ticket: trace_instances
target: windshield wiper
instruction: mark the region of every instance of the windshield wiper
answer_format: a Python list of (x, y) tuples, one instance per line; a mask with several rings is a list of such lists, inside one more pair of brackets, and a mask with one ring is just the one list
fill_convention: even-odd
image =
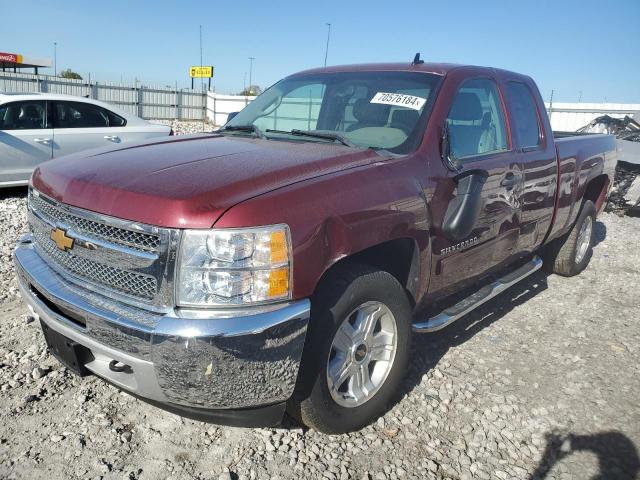
[(307, 131), (296, 129), (292, 129), (290, 132), (291, 134), (301, 136), (306, 136), (330, 140), (337, 141), (346, 146), (351, 147), (356, 147), (356, 145), (352, 142), (342, 135), (337, 133), (331, 132), (327, 132)]
[(226, 126), (218, 130), (217, 132), (224, 131), (233, 131), (250, 132), (255, 134), (259, 138), (263, 139), (267, 139), (267, 137), (263, 131), (258, 127), (252, 124), (248, 125), (232, 125)]
[(346, 146), (351, 147), (358, 147), (345, 137), (337, 133), (330, 132), (308, 131), (296, 129), (293, 129), (289, 131), (269, 129), (265, 132), (272, 133), (288, 134), (296, 136), (305, 136), (322, 139), (328, 140), (337, 141)]

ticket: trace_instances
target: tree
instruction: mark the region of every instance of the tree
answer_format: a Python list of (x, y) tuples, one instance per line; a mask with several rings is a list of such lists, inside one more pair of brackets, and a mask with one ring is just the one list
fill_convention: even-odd
[(259, 95), (262, 91), (261, 87), (257, 85), (253, 85), (251, 86), (246, 88), (237, 95), (246, 96), (255, 96)]
[(82, 76), (69, 68), (60, 72), (60, 77), (70, 79), (77, 79), (82, 80)]

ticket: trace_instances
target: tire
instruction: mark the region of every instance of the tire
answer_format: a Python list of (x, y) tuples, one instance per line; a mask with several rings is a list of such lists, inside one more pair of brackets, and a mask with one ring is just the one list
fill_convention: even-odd
[(566, 235), (554, 241), (546, 247), (544, 255), (544, 264), (547, 271), (564, 276), (573, 276), (578, 274), (584, 270), (588, 264), (592, 256), (594, 229), (596, 217), (596, 212), (595, 205), (590, 200), (586, 200), (583, 204), (581, 210), (575, 223), (570, 232)]
[[(406, 373), (411, 339), (411, 307), (406, 292), (396, 279), (388, 273), (368, 266), (350, 263), (340, 266), (325, 279), (312, 299), (311, 314), (298, 382), (297, 392), (289, 403), (289, 413), (308, 427), (327, 434), (338, 434), (358, 430), (372, 422), (385, 412), (400, 390), (400, 384)], [(357, 372), (342, 384), (331, 381), (328, 371), (334, 374), (331, 378), (336, 379), (341, 369)], [(394, 337), (389, 332), (395, 333), (395, 352), (392, 345), (380, 346)], [(374, 332), (360, 343), (359, 334), (366, 331)], [(352, 338), (344, 335), (347, 328), (346, 321), (353, 330)], [(381, 357), (380, 361), (372, 360), (374, 355)], [(363, 318), (376, 318), (369, 323)], [(361, 378), (369, 378), (369, 382), (362, 382)], [(357, 387), (366, 383), (367, 389)], [(361, 327), (366, 324), (376, 328)], [(338, 386), (331, 389), (330, 383)], [(344, 392), (353, 389), (355, 393)]]

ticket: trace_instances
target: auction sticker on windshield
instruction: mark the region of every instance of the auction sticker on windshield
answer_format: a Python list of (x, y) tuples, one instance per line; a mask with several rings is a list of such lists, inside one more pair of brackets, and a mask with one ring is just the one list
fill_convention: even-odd
[(369, 103), (391, 105), (409, 108), (416, 110), (420, 110), (426, 101), (425, 97), (423, 98), (405, 94), (394, 93), (378, 92), (374, 96)]

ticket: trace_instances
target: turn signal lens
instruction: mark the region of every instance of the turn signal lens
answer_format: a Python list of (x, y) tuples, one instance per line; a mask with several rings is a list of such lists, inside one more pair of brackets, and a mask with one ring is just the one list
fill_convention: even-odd
[(289, 268), (282, 268), (277, 270), (273, 270), (270, 272), (268, 296), (271, 298), (280, 298), (287, 294), (289, 290)]
[(288, 262), (288, 249), (287, 244), (286, 235), (284, 231), (275, 231), (271, 233), (270, 244), (271, 263), (274, 264)]

